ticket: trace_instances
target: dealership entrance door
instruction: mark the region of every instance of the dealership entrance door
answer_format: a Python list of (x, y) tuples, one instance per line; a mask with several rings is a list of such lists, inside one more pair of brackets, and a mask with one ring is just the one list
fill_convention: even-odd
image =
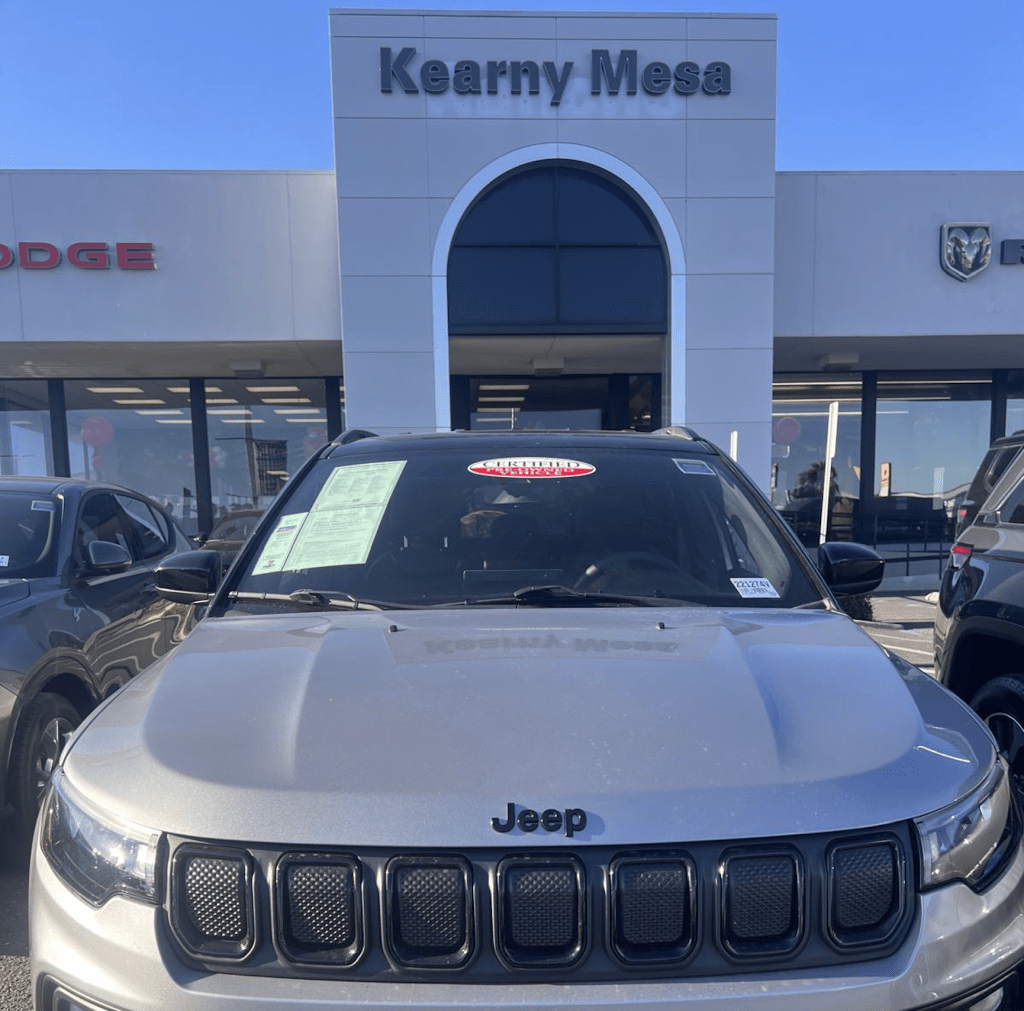
[(661, 426), (663, 378), (666, 372), (668, 339), (668, 265), (660, 230), (642, 200), (620, 180), (590, 165), (567, 161), (545, 161), (524, 166), (499, 178), (472, 204), (456, 228), (449, 254), (447, 280), (452, 428), (501, 431), (512, 428), (652, 430)]
[(661, 374), (617, 374), (607, 375), (540, 376), (536, 375), (486, 376), (451, 376), (452, 428), (479, 431), (598, 429), (653, 431), (661, 426)]

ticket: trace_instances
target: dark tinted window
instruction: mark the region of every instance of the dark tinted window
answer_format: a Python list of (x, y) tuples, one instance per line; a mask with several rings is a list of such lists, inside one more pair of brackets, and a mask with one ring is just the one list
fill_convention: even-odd
[(61, 504), (49, 495), (18, 491), (2, 491), (0, 495), (0, 579), (54, 576)]
[(555, 163), (515, 172), (498, 181), (466, 214), (454, 238), (448, 264), (449, 325), (454, 333), (523, 332), (571, 333), (588, 332), (664, 333), (667, 325), (667, 273), (660, 238), (638, 200), (614, 180), (570, 163)]
[(118, 544), (136, 558), (140, 555), (136, 545), (131, 521), (119, 504), (115, 495), (105, 492), (91, 493), (83, 502), (77, 525), (76, 537), (79, 553), (83, 558), (88, 544), (96, 540)]
[(127, 521), (132, 530), (132, 542), (133, 557), (143, 560), (160, 557), (170, 551), (168, 526), (164, 517), (150, 507), (147, 503), (130, 496), (118, 495), (116, 500), (126, 514)]

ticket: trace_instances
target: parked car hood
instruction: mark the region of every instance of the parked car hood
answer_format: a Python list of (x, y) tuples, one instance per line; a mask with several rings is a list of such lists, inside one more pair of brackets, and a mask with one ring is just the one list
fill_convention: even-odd
[(97, 803), (147, 827), (199, 837), (283, 843), (404, 846), (565, 845), (559, 831), (495, 833), (490, 821), (523, 808), (586, 811), (587, 825), (576, 839), (614, 845), (832, 831), (891, 823), (940, 808), (977, 785), (994, 758), (989, 734), (965, 706), (921, 672), (894, 664), (853, 621), (840, 614), (804, 611), (621, 608), (473, 609), (450, 611), (308, 613), (207, 619), (175, 650), (101, 708), (67, 753), (66, 776)]

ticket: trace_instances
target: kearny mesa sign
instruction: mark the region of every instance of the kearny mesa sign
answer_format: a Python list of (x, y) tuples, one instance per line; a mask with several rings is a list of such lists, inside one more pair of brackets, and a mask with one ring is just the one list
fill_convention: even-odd
[(83, 269), (108, 269), (112, 266), (125, 270), (155, 270), (154, 244), (145, 242), (115, 242), (112, 248), (108, 243), (91, 241), (70, 243), (64, 251), (53, 243), (38, 241), (7, 245), (0, 242), (0, 270), (8, 268), (17, 263), (19, 268), (42, 270), (56, 268), (65, 258), (70, 265)]
[[(414, 62), (417, 51), (412, 47), (402, 48), (396, 55), (390, 47), (380, 47), (380, 90), (388, 95), (397, 88), (407, 94), (443, 94), (450, 89), (457, 94), (476, 95), (497, 95), (502, 90), (515, 95), (540, 93), (542, 76), (549, 91), (551, 106), (559, 105), (574, 71), (574, 61), (536, 63), (531, 60), (457, 60), (452, 65), (440, 60), (425, 60), (416, 69)], [(627, 95), (636, 95), (639, 87), (645, 94), (657, 96), (671, 92), (682, 97), (700, 92), (710, 95), (728, 95), (731, 90), (731, 69), (729, 64), (718, 61), (707, 64), (703, 69), (695, 62), (685, 61), (672, 65), (658, 60), (641, 66), (636, 49), (623, 49), (613, 58), (608, 49), (593, 49), (591, 53), (589, 81), (591, 95), (617, 95), (624, 89)]]

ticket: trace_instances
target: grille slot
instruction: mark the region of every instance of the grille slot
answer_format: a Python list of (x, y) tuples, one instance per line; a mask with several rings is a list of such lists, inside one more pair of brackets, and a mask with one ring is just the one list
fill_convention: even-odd
[(693, 862), (685, 857), (657, 857), (624, 857), (614, 861), (610, 869), (614, 899), (612, 906), (612, 927), (613, 947), (618, 957), (628, 963), (648, 964), (683, 960), (692, 950), (695, 938), (696, 894)]
[(471, 957), (473, 946), (472, 872), (468, 863), (460, 858), (398, 857), (389, 862), (386, 877), (388, 940), (392, 955), (403, 965), (427, 967), (457, 967)]
[(723, 862), (722, 879), (722, 944), (731, 954), (739, 956), (757, 955), (764, 957), (792, 952), (800, 943), (802, 931), (803, 879), (801, 864), (797, 855), (789, 851), (756, 851), (728, 856)]
[(829, 930), (834, 943), (846, 947), (885, 941), (897, 927), (902, 915), (905, 889), (904, 878), (905, 872), (899, 847), (893, 839), (875, 839), (833, 846), (829, 853)]
[(579, 958), (585, 946), (585, 878), (582, 864), (572, 858), (507, 858), (498, 866), (499, 916), (498, 934), (501, 953), (514, 966), (567, 966)]
[(361, 874), (358, 861), (348, 856), (289, 854), (282, 858), (277, 867), (277, 889), (279, 910), (278, 941), (286, 955), (297, 962), (346, 966), (354, 963), (361, 954), (363, 933)]
[(245, 851), (185, 846), (176, 852), (172, 866), (172, 926), (185, 947), (198, 954), (214, 958), (243, 959), (252, 950), (255, 939), (251, 856)]
[(744, 842), (694, 841), (669, 847), (580, 845), (519, 850), (490, 845), (455, 854), (431, 850), (396, 852), (385, 848), (285, 850), (272, 844), (239, 845), (168, 837), (164, 921), (181, 959), (196, 970), (250, 975), (366, 981), (462, 981), (483, 984), (677, 979), (857, 963), (894, 953), (907, 935), (914, 913), (913, 838), (909, 824), (900, 823), (867, 833), (821, 834)]

